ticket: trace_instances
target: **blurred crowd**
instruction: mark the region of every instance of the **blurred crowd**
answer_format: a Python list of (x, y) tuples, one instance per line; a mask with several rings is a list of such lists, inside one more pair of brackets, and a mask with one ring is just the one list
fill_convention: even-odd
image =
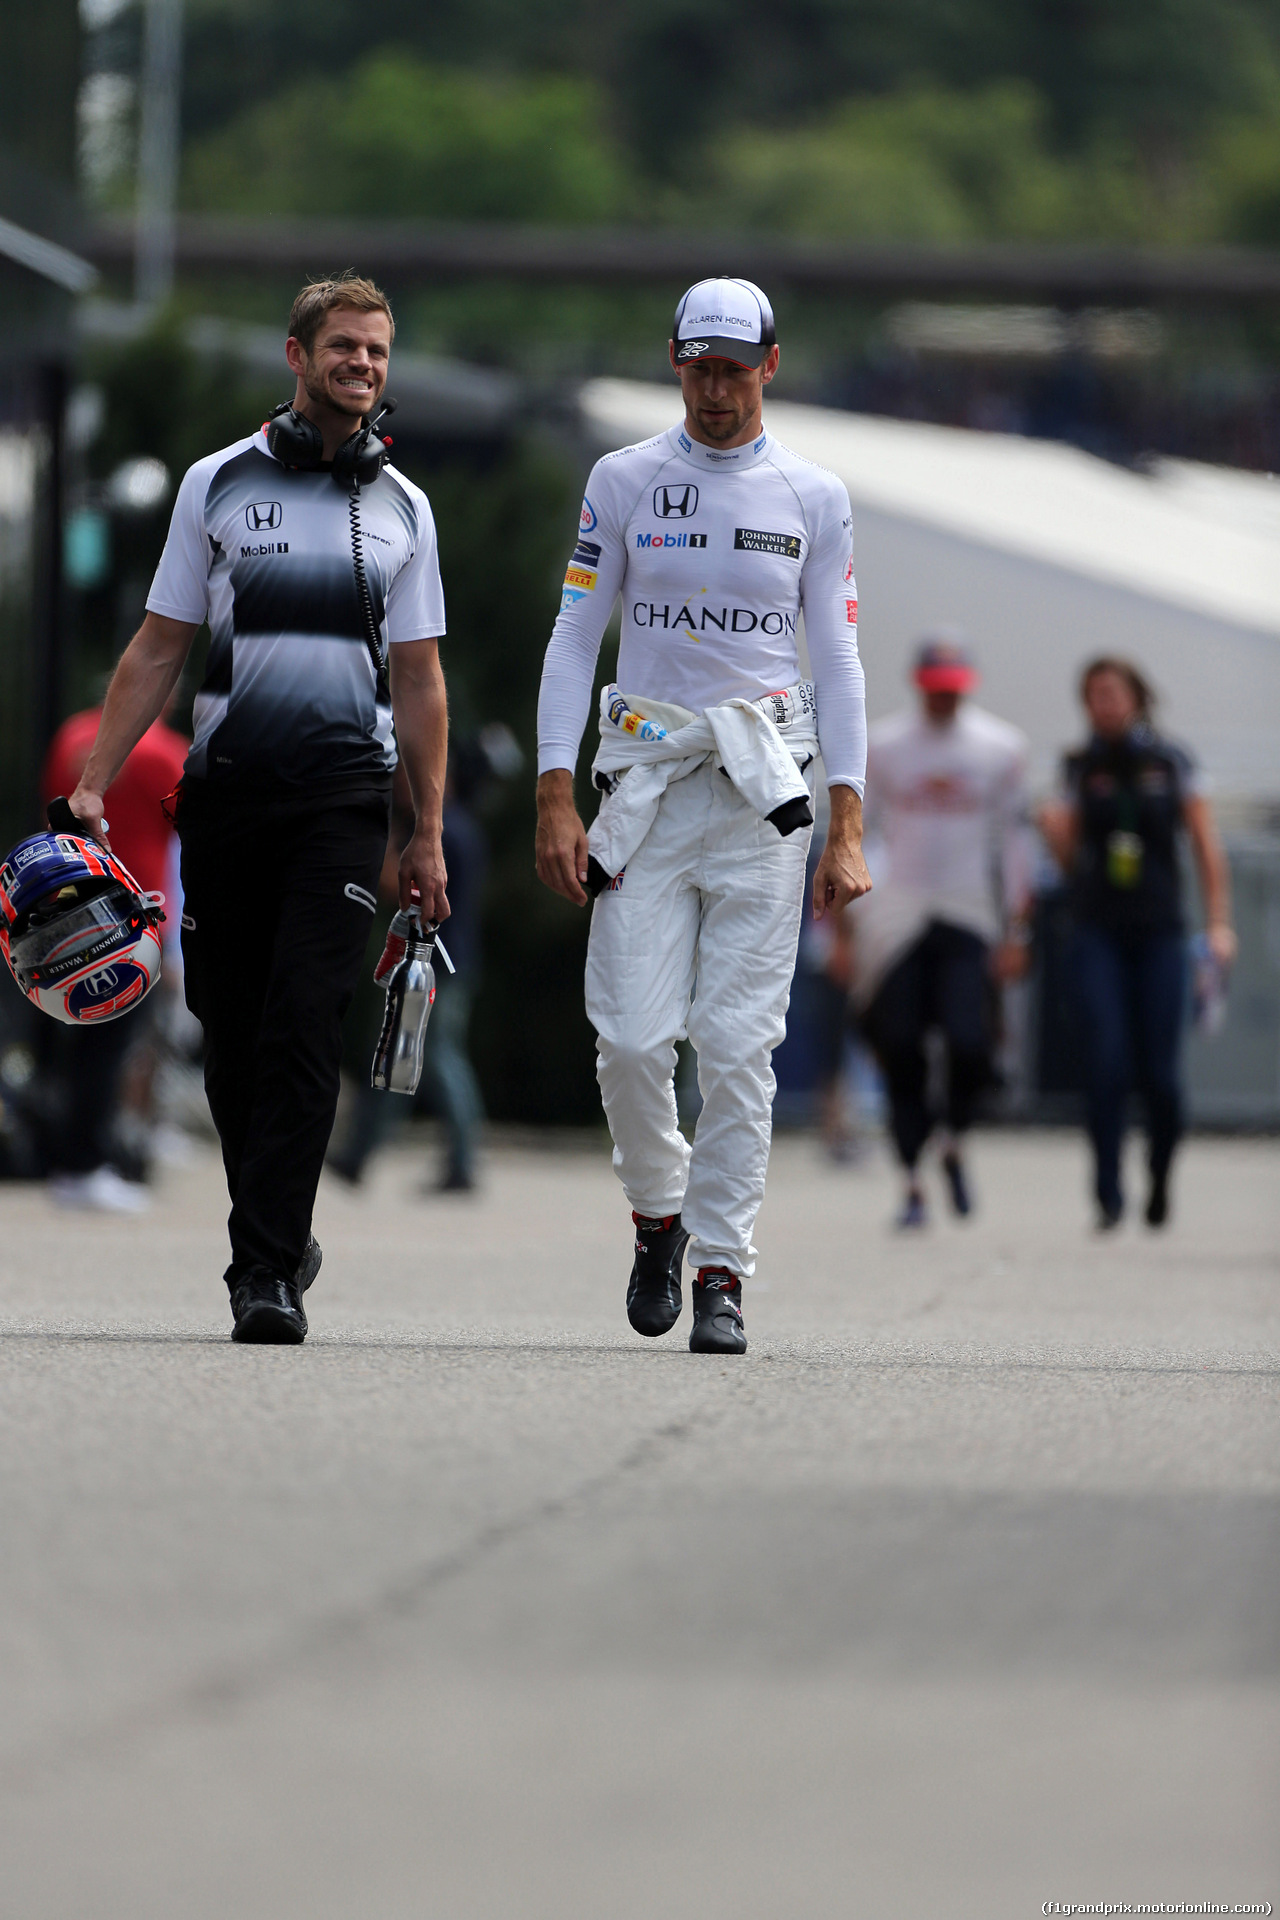
[[(902, 1171), (901, 1230), (925, 1227), (933, 1207), (925, 1171), (935, 1164), (946, 1206), (961, 1218), (976, 1204), (964, 1141), (1029, 1047), (1009, 992), (1036, 969), (1045, 892), (1065, 893), (1070, 910), (1071, 1049), (1093, 1155), (1097, 1226), (1113, 1228), (1126, 1209), (1120, 1163), (1132, 1091), (1140, 1092), (1147, 1137), (1146, 1222), (1160, 1227), (1170, 1214), (1170, 1170), (1184, 1123), (1179, 1056), (1189, 1010), (1210, 1026), (1219, 1020), (1235, 948), (1226, 864), (1192, 752), (1158, 733), (1152, 688), (1133, 662), (1101, 655), (1082, 670), (1083, 742), (1064, 755), (1059, 791), (1032, 808), (1024, 735), (976, 702), (979, 666), (965, 635), (945, 629), (923, 638), (913, 662), (911, 702), (870, 729), (866, 831), (874, 891), (832, 924), (808, 927), (798, 959), (791, 1020), (808, 1034), (808, 1077), (824, 1146), (835, 1162), (857, 1161), (882, 1122)], [(44, 1020), (13, 992), (0, 1000), (0, 1177), (43, 1180), (58, 1207), (127, 1213), (144, 1211), (155, 1170), (189, 1157), (192, 1133), (212, 1135), (200, 1079), (200, 1027), (182, 1003), (181, 881), (171, 805), (188, 743), (162, 720), (146, 733), (107, 796), (113, 846), (147, 892), (164, 895), (166, 915), (162, 988), (127, 1015), (93, 1030)], [(484, 795), (522, 770), (522, 753), (509, 729), (494, 723), (451, 746), (443, 825), (452, 914), (444, 930), (455, 972), (440, 970), (419, 1094), (404, 1102), (372, 1090), (368, 1073), (383, 1006), (369, 965), (346, 1024), (345, 1096), (326, 1162), (337, 1179), (359, 1188), (379, 1147), (419, 1115), (439, 1120), (440, 1162), (420, 1176), (423, 1192), (468, 1193), (477, 1187), (484, 1104), (470, 1049), (471, 1014), (484, 969), (482, 906), (489, 856)], [(44, 802), (74, 788), (101, 717), (97, 707), (69, 717), (50, 744), (41, 778)], [(400, 777), (369, 951), (379, 951), (396, 905), (398, 856), (413, 826), (410, 796)], [(1180, 873), (1184, 834), (1198, 875), (1205, 928), (1189, 936)], [(683, 1074), (681, 1116), (696, 1123), (697, 1098)]]
[[(1058, 792), (1033, 809), (1027, 782), (1028, 743), (1021, 733), (973, 701), (978, 669), (964, 636), (946, 631), (923, 640), (913, 667), (915, 702), (870, 728), (866, 813), (873, 891), (833, 928), (813, 928), (801, 946), (797, 984), (816, 1046), (820, 1121), (828, 1150), (838, 1160), (856, 1158), (861, 1144), (850, 1089), (862, 1114), (882, 1112), (904, 1177), (898, 1227), (909, 1232), (929, 1223), (925, 1148), (933, 1149), (947, 1203), (959, 1218), (971, 1213), (975, 1200), (963, 1144), (976, 1116), (1025, 1061), (1029, 1035), (1016, 1033), (1011, 989), (1027, 980), (1037, 963), (1046, 893), (1066, 895), (1069, 1043), (1091, 1148), (1097, 1226), (1110, 1231), (1125, 1213), (1122, 1154), (1132, 1091), (1140, 1092), (1147, 1144), (1146, 1224), (1159, 1228), (1170, 1218), (1172, 1161), (1185, 1124), (1180, 1052), (1188, 1011), (1211, 1030), (1220, 1022), (1235, 946), (1228, 868), (1204, 785), (1190, 750), (1157, 731), (1153, 689), (1134, 662), (1101, 654), (1084, 666), (1078, 683), (1086, 738), (1064, 756)], [(1196, 870), (1205, 926), (1190, 938), (1181, 877), (1184, 835)], [(870, 1101), (866, 1098), (870, 1062), (880, 1076)]]

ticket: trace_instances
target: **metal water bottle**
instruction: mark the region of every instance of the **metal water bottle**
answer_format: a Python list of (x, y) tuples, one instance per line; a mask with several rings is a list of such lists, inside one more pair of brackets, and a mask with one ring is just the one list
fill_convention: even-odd
[[(373, 1089), (410, 1095), (416, 1093), (423, 1067), (425, 1030), (436, 992), (432, 956), (438, 943), (437, 926), (432, 922), (424, 932), (418, 907), (399, 911), (393, 920), (389, 942), (403, 942), (403, 952), (385, 979), (386, 1009), (370, 1075)], [(452, 972), (448, 955), (441, 946), (441, 956)]]

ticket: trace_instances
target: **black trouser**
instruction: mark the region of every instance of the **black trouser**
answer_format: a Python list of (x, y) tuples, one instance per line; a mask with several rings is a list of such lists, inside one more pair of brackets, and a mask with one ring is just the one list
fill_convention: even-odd
[(74, 1174), (90, 1173), (111, 1159), (111, 1131), (118, 1104), (122, 1068), (130, 1048), (147, 1034), (153, 1008), (147, 1001), (115, 1020), (99, 1026), (87, 1025), (66, 1029), (57, 1036), (63, 1043), (63, 1065), (68, 1084), (69, 1106), (63, 1126), (54, 1132), (49, 1145), (49, 1163), (54, 1170)]
[(973, 932), (935, 920), (886, 976), (862, 1017), (862, 1030), (876, 1054), (887, 1082), (895, 1142), (904, 1167), (913, 1170), (936, 1117), (928, 1110), (925, 1035), (932, 1027), (942, 1030), (947, 1052), (946, 1122), (957, 1135), (971, 1124), (976, 1097), (990, 1080), (991, 993), (986, 944)]
[(1087, 1122), (1095, 1154), (1095, 1193), (1103, 1209), (1118, 1212), (1122, 1205), (1120, 1166), (1129, 1087), (1135, 1075), (1144, 1098), (1149, 1139), (1149, 1167), (1155, 1180), (1165, 1180), (1183, 1127), (1179, 1057), (1186, 995), (1185, 936), (1179, 931), (1121, 934), (1086, 923), (1076, 928), (1071, 953), (1087, 1099)]
[(183, 946), (187, 1002), (205, 1028), (205, 1086), (222, 1147), (230, 1197), (231, 1278), (252, 1266), (291, 1276), (307, 1245), (318, 1182), (336, 1108), (340, 1079), (341, 1025), (370, 936), (373, 897), (387, 842), (390, 800), (375, 793), (277, 798), (233, 796), (187, 785), (178, 810), (184, 895)]

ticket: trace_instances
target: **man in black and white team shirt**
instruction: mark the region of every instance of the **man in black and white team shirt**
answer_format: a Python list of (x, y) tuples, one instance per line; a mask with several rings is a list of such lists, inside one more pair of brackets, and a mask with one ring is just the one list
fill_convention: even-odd
[(437, 645), (445, 625), (434, 525), (426, 496), (389, 464), (372, 424), (385, 383), (394, 326), (386, 297), (370, 282), (352, 276), (305, 286), (293, 306), (284, 356), (297, 381), (293, 400), (257, 433), (196, 463), (182, 481), (143, 625), (121, 658), (72, 809), (90, 832), (106, 840), (103, 796), (132, 747), (166, 703), (200, 624), (208, 619), (211, 645), (178, 803), (184, 897), (182, 932), (187, 998), (206, 1031), (206, 1085), (231, 1192), (229, 1287), (236, 1340), (298, 1342), (308, 1330), (301, 1297), (321, 1263), (310, 1220), (339, 1087), (340, 1027), (367, 941), (387, 839), (392, 771), (402, 756), (416, 805), (416, 828), (399, 864), (402, 905), (416, 892), (429, 919), (448, 916), (440, 833), (448, 716)]
[[(692, 1236), (697, 1264), (690, 1348), (704, 1352), (745, 1352), (740, 1283), (754, 1272), (753, 1226), (762, 1199), (771, 1131), (772, 1051), (784, 1035), (813, 816), (810, 765), (821, 747), (831, 799), (831, 826), (814, 881), (814, 913), (838, 911), (870, 887), (860, 848), (866, 734), (848, 493), (837, 477), (789, 452), (764, 430), (761, 398), (779, 360), (770, 303), (750, 281), (718, 279), (698, 283), (680, 302), (669, 352), (684, 398), (684, 425), (606, 457), (593, 468), (544, 670), (539, 704), (538, 871), (545, 883), (579, 905), (595, 892), (587, 967), (586, 1008), (598, 1035), (598, 1073), (618, 1171), (638, 1228), (626, 1309), (633, 1328), (650, 1337), (668, 1332), (680, 1315), (683, 1250)], [(623, 607), (617, 684), (602, 699), (595, 779), (605, 796), (589, 837), (573, 805), (572, 774), (588, 715), (599, 643), (618, 595)], [(692, 1151), (679, 1131), (673, 1088), (676, 1043), (687, 1033), (696, 1046), (703, 1106)], [(814, 682), (801, 682), (796, 632), (802, 612)]]

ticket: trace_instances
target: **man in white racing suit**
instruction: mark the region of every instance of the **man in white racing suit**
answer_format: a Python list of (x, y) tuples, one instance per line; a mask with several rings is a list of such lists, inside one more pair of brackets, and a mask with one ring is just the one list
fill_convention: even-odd
[[(820, 747), (832, 798), (830, 829), (813, 884), (814, 914), (836, 913), (870, 887), (861, 849), (865, 724), (848, 492), (836, 477), (785, 449), (763, 428), (762, 396), (779, 360), (770, 303), (750, 281), (718, 279), (700, 282), (680, 300), (668, 355), (681, 383), (685, 421), (650, 441), (609, 454), (593, 468), (542, 677), (539, 712), (537, 872), (546, 884), (580, 906), (594, 892), (585, 1003), (598, 1037), (598, 1075), (619, 1174), (638, 1230), (626, 1304), (632, 1327), (649, 1337), (669, 1332), (681, 1313), (681, 1270), (686, 1242), (694, 1241), (693, 1352), (745, 1352), (740, 1283), (755, 1271), (751, 1235), (763, 1194), (771, 1130), (772, 1051), (784, 1035), (812, 824), (812, 761)], [(572, 776), (589, 711), (599, 643), (619, 594), (623, 618), (617, 682), (602, 694), (594, 781), (605, 797), (589, 837), (574, 807)], [(692, 1149), (679, 1131), (673, 1085), (677, 1041), (688, 1035), (696, 1048), (703, 1105)], [(796, 631), (802, 612), (813, 679), (802, 683)]]

